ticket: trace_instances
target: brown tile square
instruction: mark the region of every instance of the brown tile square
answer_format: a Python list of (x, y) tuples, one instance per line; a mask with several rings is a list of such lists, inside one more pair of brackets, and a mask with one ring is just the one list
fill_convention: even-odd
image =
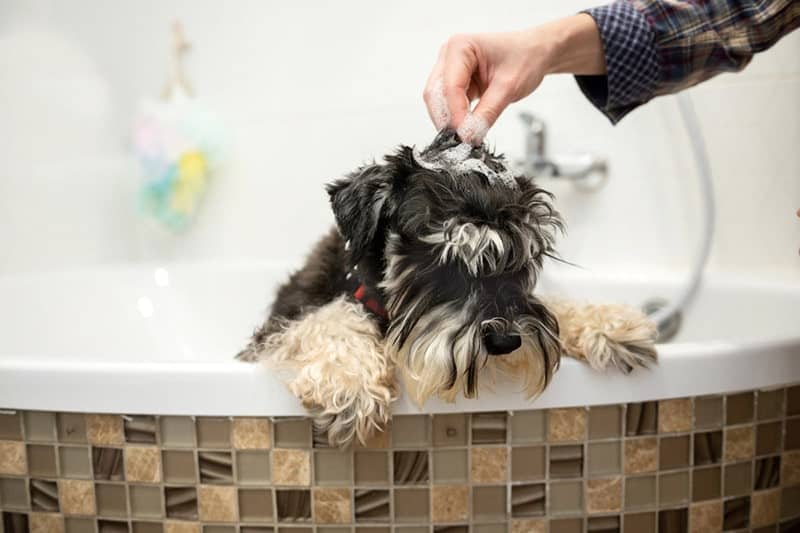
[(773, 489), (753, 493), (751, 497), (750, 522), (750, 527), (762, 527), (775, 524), (778, 522), (780, 515), (780, 489)]
[(471, 480), (475, 483), (506, 483), (508, 479), (508, 449), (504, 447), (500, 448), (480, 447), (473, 447), (471, 450)]
[(176, 519), (191, 520), (196, 520), (198, 516), (198, 504), (197, 491), (194, 486), (188, 487), (165, 487), (164, 492), (165, 508), (167, 517)]
[(750, 497), (742, 497), (731, 500), (724, 501), (723, 531), (728, 531), (741, 529), (749, 527), (750, 501)]
[(791, 487), (784, 487), (781, 491), (781, 517), (782, 519), (800, 516), (800, 486), (793, 486)]
[(448, 484), (457, 483), (466, 483), (468, 480), (468, 470), (467, 466), (468, 462), (466, 449), (453, 449), (451, 450), (433, 450), (433, 479), (434, 483), (444, 483)]
[(363, 444), (357, 440), (354, 444), (354, 449), (388, 449), (392, 442), (392, 437), (391, 422), (390, 420), (389, 425), (384, 431), (374, 431), (366, 440)]
[(782, 424), (779, 420), (778, 422), (773, 422), (758, 424), (756, 428), (756, 455), (765, 455), (777, 453), (781, 452), (782, 428)]
[[(204, 525), (202, 533), (236, 533), (236, 526), (209, 525)], [(271, 532), (272, 528), (267, 529)], [(264, 530), (263, 528), (259, 528), (256, 526), (259, 529)]]
[(306, 486), (310, 484), (310, 456), (309, 452), (305, 450), (283, 449), (274, 449), (271, 453), (271, 468), (272, 480), (275, 485), (296, 486)]
[(0, 440), (22, 440), (22, 425), (20, 412), (16, 412), (12, 413), (0, 413)]
[(559, 446), (551, 446), (549, 457), (549, 474), (551, 479), (582, 477), (583, 473), (583, 445), (563, 445)]
[(195, 423), (191, 417), (173, 416), (159, 417), (159, 426), (162, 446), (170, 448), (191, 448), (195, 447)]
[(463, 485), (440, 485), (432, 487), (432, 521), (436, 523), (466, 521), (469, 513), (469, 491), (467, 486)]
[(123, 422), (123, 426), (125, 441), (129, 443), (142, 444), (157, 444), (157, 428), (156, 417), (149, 415), (129, 415), (124, 417)]
[(56, 422), (54, 413), (37, 411), (25, 411), (23, 417), (25, 432), (25, 437), (28, 442), (54, 442), (56, 439)]
[(659, 510), (658, 514), (658, 527), (660, 532), (677, 533), (686, 533), (688, 530), (688, 508), (682, 508), (678, 509)]
[(101, 519), (97, 521), (98, 531), (100, 533), (129, 533), (128, 523), (120, 520)]
[(700, 533), (717, 532), (721, 531), (723, 522), (723, 510), (722, 501), (714, 501), (712, 502), (706, 502), (698, 504), (693, 504), (690, 508), (690, 529), (691, 533)]
[(631, 403), (627, 404), (626, 413), (625, 432), (626, 436), (634, 436), (649, 435), (657, 433), (658, 425), (658, 402), (650, 401), (651, 402)]
[(59, 449), (59, 457), (60, 473), (61, 477), (70, 478), (90, 479), (92, 475), (91, 470), (90, 456), (88, 447), (78, 446), (61, 446)]
[(512, 481), (527, 481), (544, 479), (546, 474), (545, 459), (545, 446), (528, 446), (526, 447), (513, 447), (511, 453), (511, 477)]
[(313, 513), (316, 523), (325, 524), (342, 524), (351, 523), (353, 514), (351, 489), (342, 488), (327, 488), (325, 489), (315, 489), (313, 493)]
[(162, 450), (162, 456), (163, 474), (165, 483), (186, 484), (193, 484), (197, 482), (197, 473), (195, 455), (193, 451), (177, 450)]
[(389, 490), (360, 489), (354, 491), (354, 509), (355, 517), (357, 522), (387, 522), (391, 519), (390, 510), (390, 503), (391, 499)]
[(725, 497), (747, 494), (751, 491), (752, 477), (752, 470), (753, 466), (751, 462), (746, 462), (736, 464), (726, 465), (724, 469), (724, 495)]
[(622, 434), (622, 413), (621, 406), (617, 405), (612, 405), (608, 406), (599, 406), (591, 407), (589, 411), (589, 439), (593, 440), (609, 438), (619, 438)]
[(436, 415), (433, 419), (433, 442), (435, 447), (452, 446), (464, 446), (468, 443), (467, 422), (467, 417), (463, 414), (449, 414), (447, 415)]
[(423, 448), (429, 446), (431, 442), (430, 417), (426, 415), (407, 415), (394, 417), (392, 421), (392, 430), (391, 435), (394, 446), (400, 448)]
[(61, 515), (54, 513), (41, 513), (38, 512), (29, 514), (29, 521), (30, 533), (65, 533), (64, 520)]
[(129, 481), (140, 482), (157, 483), (161, 481), (161, 459), (159, 449), (155, 447), (143, 446), (127, 446), (124, 453), (126, 478)]
[(661, 474), (659, 477), (659, 502), (661, 507), (688, 503), (690, 499), (690, 483), (688, 471), (680, 471)]
[(544, 519), (522, 519), (518, 520), (514, 520), (511, 525), (511, 533), (546, 533), (547, 529), (547, 521)]
[(240, 484), (251, 485), (262, 485), (269, 484), (270, 480), (270, 461), (269, 452), (265, 451), (238, 451), (236, 454), (236, 465), (237, 479)]
[(396, 489), (394, 492), (394, 517), (396, 522), (415, 523), (426, 522), (430, 520), (430, 493), (428, 489)]
[(17, 510), (25, 510), (29, 509), (30, 505), (28, 498), (28, 491), (25, 479), (11, 478), (0, 478), (0, 509)]
[(312, 425), (309, 419), (304, 418), (300, 419), (279, 419), (274, 422), (275, 444), (276, 447), (285, 448), (307, 448), (311, 447), (312, 439)]
[(510, 426), (510, 440), (512, 444), (525, 444), (545, 442), (547, 439), (547, 430), (546, 415), (547, 411), (543, 410), (533, 410), (531, 411), (522, 411), (514, 412), (510, 418), (509, 422)]
[(14, 441), (0, 441), (0, 475), (25, 475), (28, 469), (26, 459), (26, 450), (24, 442)]
[(692, 492), (692, 501), (696, 502), (713, 499), (721, 497), (721, 467), (711, 467), (709, 468), (698, 468), (693, 471)]
[(232, 452), (226, 451), (220, 451), (200, 450), (197, 455), (198, 459), (198, 466), (200, 477), (200, 483), (207, 484), (233, 484), (233, 461)]
[(134, 521), (131, 523), (132, 529), (132, 533), (164, 533), (164, 525), (160, 522)]
[(731, 428), (726, 428), (724, 440), (725, 440), (725, 462), (731, 462), (745, 460), (753, 457), (754, 447), (754, 435), (753, 426), (743, 426)]
[(656, 478), (652, 475), (647, 476), (627, 477), (625, 485), (625, 510), (631, 510), (645, 509), (656, 505)]
[(428, 454), (427, 450), (403, 450), (393, 452), (393, 476), (395, 485), (426, 484), (430, 478), (429, 473), (429, 467)]
[(722, 458), (722, 431), (710, 431), (712, 432), (696, 433), (693, 437), (694, 466), (713, 464), (718, 464)]
[(629, 513), (624, 515), (623, 520), (623, 531), (626, 533), (656, 533), (656, 513), (652, 512), (644, 512), (642, 513)]
[(707, 396), (705, 397), (699, 397), (695, 399), (694, 413), (695, 421), (695, 428), (700, 430), (711, 429), (716, 429), (722, 427), (723, 423), (723, 398), (720, 396)]
[(54, 446), (46, 445), (35, 445), (29, 444), (27, 447), (27, 452), (28, 470), (30, 475), (38, 477), (57, 477), (56, 456), (56, 451)]
[(622, 478), (618, 476), (607, 478), (591, 479), (586, 482), (586, 492), (587, 512), (592, 513), (611, 513), (620, 511), (622, 503)]
[(571, 481), (567, 482), (550, 483), (550, 488), (548, 505), (550, 514), (556, 516), (574, 514), (578, 514), (582, 512), (584, 507), (583, 500), (584, 490), (582, 481)]
[(754, 414), (754, 394), (750, 391), (727, 396), (726, 403), (726, 425), (733, 425), (752, 422)]
[(198, 417), (195, 422), (197, 443), (199, 448), (218, 449), (227, 449), (231, 447), (231, 426), (229, 418), (209, 417)]
[(541, 516), (545, 515), (547, 501), (544, 483), (529, 483), (531, 484), (512, 485), (512, 502), (511, 509), (513, 517), (518, 518), (522, 517)]
[(107, 415), (91, 414), (85, 417), (88, 442), (94, 445), (124, 445), (123, 419), (117, 415)]
[(273, 518), (272, 497), (272, 491), (265, 489), (238, 489), (238, 498), (239, 520), (242, 522), (271, 522)]
[(504, 522), (501, 524), (479, 524), (473, 525), (472, 529), (473, 533), (508, 533), (507, 526)]
[(314, 452), (314, 462), (315, 484), (322, 485), (327, 485), (348, 486), (352, 485), (353, 465), (352, 460), (353, 456), (351, 452), (343, 452), (336, 450), (318, 450)]
[(86, 518), (64, 517), (66, 533), (95, 533), (95, 520)]
[(502, 520), (507, 518), (506, 511), (506, 486), (492, 487), (474, 487), (472, 499), (472, 518), (476, 521), (481, 521)]
[(787, 389), (786, 396), (786, 415), (791, 416), (800, 415), (800, 385), (796, 385)]
[(659, 402), (658, 413), (659, 433), (677, 433), (690, 431), (692, 427), (692, 406), (691, 399), (686, 398), (681, 399), (663, 400)]
[(506, 412), (491, 412), (489, 413), (474, 413), (471, 417), (472, 444), (502, 444), (506, 443), (508, 422), (508, 417)]
[(800, 451), (791, 451), (782, 453), (781, 464), (781, 471), (780, 478), (784, 485), (791, 485), (800, 483)]
[(666, 470), (688, 467), (690, 462), (690, 449), (689, 447), (690, 437), (687, 435), (672, 437), (662, 437), (660, 444), (660, 450), (659, 469)]
[(95, 480), (108, 480), (119, 481), (124, 480), (123, 448), (92, 447), (92, 463)]
[(95, 483), (95, 495), (98, 515), (104, 517), (123, 517), (127, 516), (127, 499), (125, 486), (120, 484)]
[(389, 485), (389, 457), (386, 452), (378, 451), (356, 451), (354, 459), (355, 465), (354, 473), (355, 475), (355, 481), (357, 485)]
[(757, 406), (757, 419), (761, 421), (779, 418), (783, 415), (784, 389), (777, 389), (768, 391), (758, 391), (756, 400)]
[(583, 530), (583, 524), (581, 519), (571, 519), (556, 519), (550, 521), (550, 533), (581, 533)]
[(164, 514), (163, 507), (162, 491), (160, 487), (149, 485), (136, 485), (132, 484), (128, 486), (128, 501), (131, 514), (134, 518), (157, 519), (162, 518)]
[(271, 444), (270, 429), (271, 425), (269, 420), (264, 418), (234, 418), (233, 423), (233, 444), (234, 448), (243, 450), (258, 449), (265, 449), (270, 448)]
[(55, 512), (59, 511), (57, 482), (53, 481), (37, 479), (30, 479), (30, 495), (31, 507), (34, 511)]
[(94, 488), (92, 481), (76, 480), (67, 480), (63, 479), (58, 481), (59, 493), (59, 499), (61, 512), (66, 515), (95, 515), (96, 512)]
[(587, 523), (588, 532), (593, 533), (621, 533), (621, 516), (593, 516), (588, 518)]
[(653, 437), (645, 438), (625, 439), (625, 458), (624, 462), (626, 474), (630, 474), (650, 472), (656, 471), (658, 466), (658, 456), (657, 439)]
[(200, 520), (208, 522), (232, 522), (236, 521), (237, 494), (235, 488), (231, 487), (204, 485), (200, 485), (198, 489), (198, 505)]
[(622, 453), (621, 446), (621, 441), (611, 441), (607, 442), (598, 442), (590, 443), (588, 447), (589, 462), (588, 463), (588, 471), (590, 477), (605, 476), (612, 474), (619, 474), (622, 470), (621, 457)]
[(587, 412), (585, 408), (568, 408), (564, 409), (551, 409), (549, 412), (548, 436), (550, 442), (558, 442), (581, 441), (586, 438)]
[(780, 464), (781, 460), (780, 456), (772, 456), (770, 457), (764, 457), (756, 460), (754, 474), (754, 482), (753, 486), (754, 490), (761, 490), (779, 486), (781, 465)]
[(785, 420), (786, 426), (784, 440), (784, 450), (795, 450), (800, 449), (800, 418), (795, 418)]

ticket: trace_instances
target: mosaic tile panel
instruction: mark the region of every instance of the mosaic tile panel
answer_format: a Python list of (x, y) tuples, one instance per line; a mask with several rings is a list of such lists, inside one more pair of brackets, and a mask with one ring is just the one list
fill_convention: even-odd
[(590, 532), (667, 533), (732, 531), (773, 532), (800, 531), (800, 385), (767, 390), (611, 405), (528, 411), (396, 416), (390, 430), (345, 450), (331, 449), (306, 418), (208, 417), (0, 411), (0, 533), (586, 533)]

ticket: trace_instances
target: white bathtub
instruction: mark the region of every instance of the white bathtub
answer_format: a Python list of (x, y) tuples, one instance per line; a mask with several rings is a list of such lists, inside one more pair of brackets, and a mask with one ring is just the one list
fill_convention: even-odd
[[(275, 284), (283, 280), (287, 268), (273, 265), (206, 265), (132, 267), (0, 278), (0, 408), (119, 413), (292, 416), (304, 413), (300, 405), (265, 368), (233, 361), (232, 356), (244, 345), (252, 329), (263, 316)], [(483, 391), (479, 400), (460, 400), (455, 404), (428, 402), (426, 412), (504, 410), (616, 403), (764, 388), (800, 381), (800, 288), (747, 279), (708, 277), (675, 342), (659, 345), (659, 367), (625, 376), (614, 372), (598, 373), (572, 360), (564, 360), (549, 389), (531, 404), (511, 387), (497, 386), (499, 392)], [(642, 279), (604, 279), (573, 273), (544, 280), (546, 290), (596, 301), (624, 301), (638, 304), (649, 297), (670, 295), (677, 281), (646, 282)], [(395, 413), (419, 412), (403, 397), (397, 403)]]

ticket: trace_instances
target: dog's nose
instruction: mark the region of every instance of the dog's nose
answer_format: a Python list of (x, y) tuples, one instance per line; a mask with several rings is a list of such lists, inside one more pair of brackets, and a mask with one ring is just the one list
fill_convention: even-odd
[(488, 333), (484, 335), (484, 341), (487, 351), (490, 355), (501, 355), (510, 353), (521, 346), (521, 339), (519, 335), (507, 335), (496, 333)]

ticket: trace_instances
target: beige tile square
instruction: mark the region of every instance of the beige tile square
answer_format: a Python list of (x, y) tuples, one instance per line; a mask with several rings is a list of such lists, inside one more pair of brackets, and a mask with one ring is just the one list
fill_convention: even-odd
[(587, 481), (586, 488), (586, 493), (587, 511), (590, 513), (605, 513), (618, 512), (621, 510), (622, 498), (622, 478), (618, 476), (611, 478), (591, 479)]
[(750, 527), (761, 527), (776, 524), (780, 517), (780, 508), (781, 502), (780, 493), (780, 489), (773, 489), (769, 490), (755, 492), (751, 495), (750, 522)]
[(310, 485), (310, 456), (309, 452), (305, 450), (287, 449), (274, 449), (271, 454), (271, 466), (272, 480), (274, 485), (295, 486), (305, 486)]
[(320, 524), (342, 524), (351, 523), (353, 514), (351, 490), (346, 488), (325, 488), (313, 490), (313, 509), (315, 521)]
[(235, 522), (237, 518), (236, 514), (237, 496), (235, 487), (231, 487), (200, 485), (198, 491), (198, 502), (199, 514), (201, 521), (208, 522)]
[(95, 515), (96, 511), (94, 487), (91, 481), (61, 479), (58, 483), (60, 508), (61, 512), (66, 515)]
[(660, 433), (666, 433), (687, 432), (692, 429), (692, 406), (691, 399), (687, 398), (681, 399), (663, 400), (658, 402), (658, 424)]
[(25, 443), (20, 441), (0, 441), (0, 474), (23, 475), (27, 474), (27, 467)]
[(268, 419), (260, 418), (235, 418), (233, 421), (233, 446), (237, 449), (265, 449), (269, 448), (271, 444), (270, 431), (270, 423)]
[(124, 453), (125, 457), (125, 465), (126, 477), (127, 481), (157, 483), (162, 480), (161, 457), (159, 448), (142, 446), (127, 446)]
[(551, 409), (549, 412), (548, 437), (550, 442), (560, 442), (581, 441), (586, 438), (587, 414), (586, 409), (582, 408), (566, 408), (564, 409)]
[(780, 478), (783, 485), (791, 485), (800, 483), (800, 451), (790, 451), (782, 454), (781, 463), (781, 474)]
[(547, 523), (545, 519), (524, 519), (522, 520), (514, 520), (511, 525), (511, 533), (547, 533)]
[(86, 416), (86, 423), (87, 437), (90, 444), (97, 445), (124, 445), (124, 427), (122, 418), (117, 415), (107, 415), (91, 414)]
[(175, 521), (166, 521), (164, 524), (164, 533), (201, 533), (200, 524), (195, 522)]
[(508, 479), (508, 449), (504, 447), (488, 448), (490, 447), (473, 447), (471, 450), (471, 479), (473, 483), (506, 483)]
[(726, 428), (724, 438), (724, 453), (726, 462), (730, 462), (752, 458), (754, 453), (754, 431), (752, 425), (738, 427)]
[(656, 438), (649, 437), (645, 438), (625, 439), (624, 456), (625, 474), (633, 474), (651, 472), (656, 472), (658, 465), (658, 450)]
[(65, 530), (63, 517), (57, 513), (44, 513), (34, 512), (29, 515), (29, 533), (64, 533)]
[(723, 509), (721, 501), (709, 502), (691, 505), (690, 509), (689, 524), (689, 529), (690, 533), (702, 533), (717, 532), (722, 530), (723, 522)]
[(432, 519), (434, 523), (466, 521), (468, 519), (469, 507), (469, 491), (467, 486), (463, 485), (437, 485), (432, 488)]

